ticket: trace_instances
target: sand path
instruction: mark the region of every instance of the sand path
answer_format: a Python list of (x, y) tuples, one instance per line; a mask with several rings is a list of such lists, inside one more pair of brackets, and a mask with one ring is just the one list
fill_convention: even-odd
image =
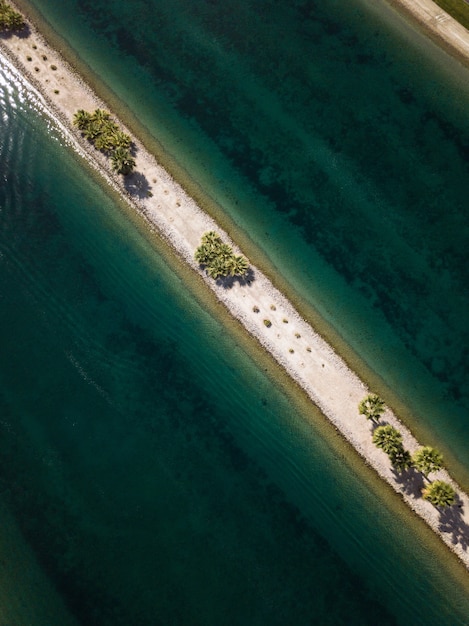
[[(371, 424), (358, 414), (357, 405), (367, 392), (365, 386), (334, 351), (295, 310), (285, 298), (260, 271), (253, 267), (254, 279), (250, 284), (241, 285), (235, 282), (229, 290), (207, 278), (194, 261), (193, 255), (203, 233), (215, 229), (228, 243), (231, 239), (195, 203), (143, 147), (137, 140), (136, 171), (145, 178), (145, 182), (136, 175), (130, 182), (133, 186), (129, 195), (129, 180), (125, 189), (122, 178), (113, 175), (105, 158), (88, 145), (71, 126), (70, 121), (76, 109), (93, 110), (97, 107), (108, 109), (57, 53), (44, 40), (31, 24), (30, 35), (24, 38), (11, 37), (0, 40), (0, 49), (38, 92), (38, 97), (69, 136), (72, 146), (88, 159), (121, 194), (134, 209), (144, 214), (148, 221), (202, 277), (228, 309), (304, 389), (312, 400), (364, 458), (430, 526), (469, 568), (469, 499), (443, 470), (432, 476), (452, 483), (459, 493), (460, 506), (451, 508), (444, 530), (439, 512), (420, 497), (422, 482), (420, 477), (402, 482), (396, 477), (386, 455), (371, 443)], [(451, 33), (463, 38), (469, 59), (469, 34), (464, 30), (466, 40), (457, 25), (450, 26), (450, 19), (435, 19), (442, 11), (426, 0), (402, 0), (402, 4), (417, 9), (422, 20), (433, 20), (435, 28)], [(402, 432), (405, 446), (412, 452), (420, 445), (391, 411), (387, 410), (382, 421), (393, 425)], [(146, 183), (151, 187), (152, 197), (146, 197)], [(264, 319), (272, 322), (269, 328), (264, 323)]]

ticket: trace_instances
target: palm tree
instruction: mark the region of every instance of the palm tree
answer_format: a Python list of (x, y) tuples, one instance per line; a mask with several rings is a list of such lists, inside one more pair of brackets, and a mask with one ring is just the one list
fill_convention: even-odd
[(110, 113), (102, 109), (96, 109), (93, 114), (93, 121), (100, 122), (98, 123), (103, 123), (103, 122), (111, 119)]
[(9, 5), (4, 1), (4, 0), (0, 0), (0, 30), (3, 30), (17, 32), (22, 30), (25, 26), (25, 22), (22, 15), (16, 11)]
[(91, 118), (91, 114), (80, 108), (74, 115), (73, 124), (77, 126), (79, 130), (84, 130), (90, 122)]
[(204, 265), (208, 264), (212, 256), (212, 252), (207, 244), (202, 244), (196, 249), (195, 254), (195, 259), (200, 265)]
[(216, 280), (221, 276), (225, 276), (226, 275), (224, 266), (223, 261), (217, 258), (207, 267), (207, 274), (212, 278)]
[(443, 458), (440, 452), (434, 448), (427, 446), (419, 449), (414, 453), (412, 459), (415, 467), (428, 479), (428, 475), (433, 472), (437, 471), (443, 467)]
[(401, 472), (406, 470), (413, 466), (412, 458), (409, 451), (405, 449), (401, 443), (401, 445), (389, 453), (389, 457), (393, 466), (397, 471)]
[(375, 445), (380, 448), (389, 455), (399, 452), (402, 446), (402, 436), (400, 432), (391, 425), (379, 426), (374, 432), (372, 440)]
[(238, 255), (233, 256), (234, 264), (234, 275), (240, 276), (244, 276), (247, 272), (249, 268), (249, 264), (246, 258), (242, 256)]
[(367, 419), (371, 419), (373, 421), (377, 421), (385, 409), (385, 403), (378, 395), (374, 394), (369, 394), (360, 402), (358, 407), (359, 413), (365, 415)]
[(112, 138), (110, 134), (105, 132), (101, 132), (94, 141), (94, 145), (96, 149), (102, 151), (106, 153), (111, 153), (115, 147)]
[(428, 485), (422, 490), (423, 498), (432, 504), (437, 507), (445, 507), (453, 505), (456, 500), (456, 493), (452, 486), (443, 481), (437, 480)]
[(231, 246), (223, 242), (219, 235), (213, 231), (209, 231), (202, 236), (201, 245), (195, 250), (195, 260), (200, 264), (206, 266), (207, 274), (211, 277), (216, 279), (222, 276), (229, 276), (242, 275), (246, 274), (249, 264), (245, 258), (234, 254)]
[(217, 233), (213, 231), (209, 231), (202, 236), (202, 243), (205, 243), (214, 245), (218, 245), (222, 243), (222, 241), (220, 237)]
[(126, 150), (123, 148), (116, 148), (111, 155), (112, 168), (119, 174), (128, 175), (132, 170), (135, 165), (135, 161), (128, 150)]
[(114, 148), (121, 147), (128, 149), (130, 148), (132, 142), (130, 136), (123, 132), (119, 130), (115, 130), (110, 133), (111, 138), (112, 142)]
[(90, 118), (89, 123), (84, 127), (83, 132), (83, 136), (94, 144), (96, 140), (102, 133), (102, 129), (101, 124), (96, 122)]

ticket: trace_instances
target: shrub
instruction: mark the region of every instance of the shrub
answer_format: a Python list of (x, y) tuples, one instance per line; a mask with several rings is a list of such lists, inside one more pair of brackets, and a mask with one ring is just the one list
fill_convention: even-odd
[(270, 320), (268, 319), (264, 319), (263, 322), (265, 326), (269, 328), (270, 326), (271, 328), (272, 324)]

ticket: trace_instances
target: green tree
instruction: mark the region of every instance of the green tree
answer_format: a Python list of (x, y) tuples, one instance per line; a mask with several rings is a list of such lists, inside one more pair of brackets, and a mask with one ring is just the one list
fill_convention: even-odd
[(26, 25), (23, 17), (20, 13), (16, 11), (9, 5), (3, 0), (0, 0), (0, 30), (5, 31), (18, 32), (24, 29)]
[(443, 468), (443, 458), (440, 452), (434, 448), (427, 446), (418, 449), (413, 455), (412, 458), (415, 468), (419, 470), (427, 479), (429, 474)]
[(111, 116), (110, 113), (102, 109), (96, 109), (93, 114), (92, 117), (93, 122), (96, 122), (102, 124), (107, 121), (111, 120)]
[(234, 263), (233, 274), (234, 275), (245, 276), (249, 268), (249, 263), (245, 257), (236, 254), (233, 258)]
[(121, 147), (126, 149), (130, 149), (132, 141), (130, 136), (123, 132), (119, 130), (115, 130), (110, 133), (112, 143), (114, 148)]
[(358, 407), (359, 413), (365, 415), (367, 419), (371, 419), (373, 421), (377, 421), (385, 409), (385, 403), (378, 395), (374, 394), (369, 394), (360, 402)]
[(213, 258), (213, 251), (208, 244), (201, 244), (196, 250), (195, 254), (195, 258), (198, 263), (202, 265), (208, 265)]
[(80, 108), (74, 115), (73, 120), (73, 124), (78, 127), (79, 130), (84, 130), (89, 124), (91, 120), (91, 114)]
[(389, 454), (390, 461), (393, 466), (397, 471), (401, 472), (406, 470), (413, 466), (412, 458), (409, 451), (404, 448), (402, 444), (401, 445), (392, 450)]
[(213, 231), (209, 231), (203, 235), (201, 240), (203, 244), (208, 244), (213, 246), (217, 246), (221, 244), (222, 242), (221, 238), (220, 237), (217, 233)]
[(390, 456), (394, 453), (398, 453), (402, 446), (402, 436), (400, 432), (391, 425), (386, 425), (384, 426), (380, 426), (374, 431), (372, 440), (375, 445), (380, 448)]
[(447, 507), (453, 505), (456, 500), (456, 493), (452, 486), (443, 481), (437, 480), (428, 485), (422, 490), (423, 498), (432, 504), (437, 507)]
[(204, 265), (209, 276), (215, 279), (228, 276), (242, 276), (246, 274), (249, 268), (249, 263), (244, 257), (234, 254), (231, 246), (223, 242), (219, 235), (213, 231), (209, 231), (202, 236), (201, 241), (201, 245), (197, 247), (194, 255), (196, 260), (200, 265)]
[(94, 144), (96, 140), (102, 133), (102, 129), (101, 124), (94, 121), (91, 118), (89, 122), (82, 130), (84, 137), (90, 141)]
[(212, 278), (216, 280), (220, 277), (225, 275), (225, 269), (220, 259), (215, 259), (207, 268), (207, 274)]
[(111, 155), (111, 159), (112, 167), (116, 173), (126, 175), (130, 174), (133, 169), (135, 165), (135, 161), (131, 155), (129, 151), (123, 148), (116, 148)]

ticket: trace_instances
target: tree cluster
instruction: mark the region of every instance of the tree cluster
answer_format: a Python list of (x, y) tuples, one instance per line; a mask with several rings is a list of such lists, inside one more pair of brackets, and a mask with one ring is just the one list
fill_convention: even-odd
[(210, 231), (203, 235), (201, 241), (201, 245), (196, 249), (195, 256), (196, 261), (201, 265), (205, 266), (208, 275), (215, 279), (220, 277), (235, 276), (244, 276), (248, 272), (249, 266), (247, 259), (242, 256), (234, 254), (232, 248), (227, 244), (223, 243), (220, 237), (217, 233)]
[[(373, 431), (373, 443), (388, 455), (393, 466), (397, 471), (401, 472), (412, 467), (423, 474), (427, 480), (430, 473), (437, 471), (443, 467), (443, 457), (439, 451), (429, 446), (421, 447), (412, 454), (404, 448), (402, 441), (402, 435), (397, 429), (390, 425), (380, 425)], [(456, 493), (451, 485), (443, 481), (435, 480), (427, 485), (422, 491), (423, 498), (439, 508), (453, 505), (456, 500)], [(358, 407), (359, 413), (364, 415), (376, 423), (385, 409), (385, 405), (381, 398), (374, 394), (370, 394), (361, 401)]]
[(23, 17), (20, 13), (16, 11), (9, 5), (3, 0), (0, 0), (0, 30), (5, 31), (20, 32), (25, 26), (25, 22)]
[(135, 165), (135, 161), (132, 156), (130, 151), (131, 147), (131, 140), (130, 136), (121, 131), (119, 127), (111, 117), (109, 113), (101, 109), (96, 109), (93, 114), (80, 109), (75, 113), (73, 121), (74, 125), (82, 132), (82, 135), (92, 143), (94, 147), (110, 157), (113, 170), (120, 174), (127, 175), (131, 173)]

